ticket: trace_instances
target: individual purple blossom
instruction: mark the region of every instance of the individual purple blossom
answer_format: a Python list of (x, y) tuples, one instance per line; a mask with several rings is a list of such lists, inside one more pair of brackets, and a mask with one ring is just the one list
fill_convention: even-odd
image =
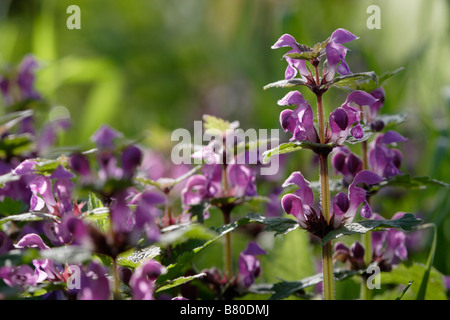
[[(358, 90), (349, 94), (345, 102), (337, 109), (330, 113), (329, 120), (329, 133), (330, 137), (328, 142), (330, 142), (338, 145), (342, 145), (350, 134), (357, 139), (361, 139), (363, 136), (363, 130), (360, 123), (361, 112), (362, 106), (371, 106), (378, 101), (371, 95), (363, 91)], [(352, 105), (356, 104), (359, 108)]]
[(181, 193), (182, 200), (183, 204), (188, 205), (194, 205), (198, 204), (203, 201), (210, 199), (214, 197), (221, 196), (222, 190), (221, 182), (222, 178), (222, 166), (218, 164), (207, 164), (202, 167), (202, 174), (192, 175), (188, 180), (186, 184)]
[(298, 71), (303, 78), (311, 74), (306, 65), (305, 60), (301, 59), (294, 59), (287, 56), (289, 54), (296, 53), (300, 53), (304, 51), (301, 47), (297, 42), (294, 37), (288, 34), (283, 34), (271, 48), (276, 49), (283, 47), (289, 47), (292, 49), (283, 56), (288, 63), (285, 73), (285, 78), (286, 80), (294, 78), (297, 75)]
[(54, 171), (50, 177), (50, 179), (55, 179), (53, 187), (54, 193), (56, 194), (59, 201), (58, 204), (59, 214), (64, 215), (65, 213), (72, 212), (73, 207), (72, 204), (72, 192), (74, 187), (74, 183), (71, 179), (75, 177), (75, 175), (67, 170), (60, 164), (55, 171)]
[(81, 284), (81, 288), (77, 294), (77, 300), (108, 300), (111, 294), (110, 289), (109, 280), (107, 276), (107, 271), (105, 267), (100, 264), (95, 262), (91, 262), (87, 268), (85, 272), (83, 272), (80, 280)]
[(18, 66), (17, 83), (20, 89), (21, 95), (22, 100), (33, 99), (39, 99), (40, 97), (39, 93), (37, 93), (34, 87), (35, 77), (35, 72), (39, 65), (36, 59), (31, 55), (26, 55)]
[(135, 226), (133, 229), (137, 236), (140, 236), (143, 231), (147, 238), (151, 242), (155, 242), (159, 240), (160, 232), (159, 228), (157, 224), (157, 218), (161, 216), (161, 211), (155, 206), (165, 202), (165, 198), (162, 194), (152, 191), (144, 191), (144, 192), (135, 197), (129, 204), (136, 204), (135, 222)]
[(331, 81), (334, 77), (336, 71), (341, 75), (346, 75), (351, 73), (350, 69), (345, 60), (348, 49), (341, 44), (350, 42), (359, 38), (354, 35), (345, 29), (340, 28), (335, 30), (330, 37), (325, 49), (326, 53), (328, 69), (327, 70), (326, 80)]
[(115, 145), (113, 144), (115, 139), (122, 136), (122, 134), (116, 130), (107, 125), (102, 125), (91, 137), (90, 139), (96, 144), (98, 148), (111, 148)]
[(390, 177), (401, 174), (400, 168), (402, 161), (402, 154), (399, 150), (389, 147), (395, 145), (399, 142), (407, 141), (408, 140), (398, 133), (391, 130), (379, 135), (371, 143), (369, 147), (369, 163), (372, 171), (383, 177)]
[(331, 162), (337, 174), (343, 174), (343, 180), (344, 184), (348, 186), (353, 180), (357, 173), (362, 170), (362, 160), (358, 156), (351, 152), (349, 148), (344, 146), (345, 147), (336, 147), (333, 151)]
[(13, 287), (19, 286), (21, 287), (32, 286), (36, 286), (37, 282), (37, 276), (34, 270), (28, 265), (22, 265), (18, 266), (6, 266), (0, 267), (0, 277), (8, 286)]
[(82, 176), (85, 180), (89, 178), (91, 174), (91, 171), (89, 161), (87, 157), (83, 154), (79, 153), (74, 153), (70, 158), (70, 166), (72, 170)]
[(314, 126), (312, 109), (308, 102), (304, 99), (300, 92), (296, 91), (291, 91), (278, 101), (278, 105), (283, 106), (290, 106), (295, 105), (298, 107), (294, 110), (289, 109), (283, 110), (280, 114), (280, 123), (285, 132), (289, 132), (293, 134), (291, 140), (319, 142), (318, 134)]
[(158, 262), (154, 260), (150, 259), (135, 269), (133, 274), (130, 279), (129, 284), (132, 291), (132, 296), (133, 300), (154, 300), (155, 282), (160, 275), (166, 271), (165, 267)]
[[(401, 261), (407, 259), (408, 255), (406, 244), (406, 234), (399, 230), (392, 228), (386, 231), (380, 231), (372, 232), (372, 242), (373, 260), (377, 262), (381, 266), (383, 270), (388, 271), (392, 268), (392, 266), (397, 264)], [(401, 218), (404, 214), (404, 212), (397, 212), (392, 218), (392, 220)], [(384, 218), (377, 214), (376, 213), (374, 219), (383, 220)]]
[(244, 165), (240, 164), (229, 164), (227, 167), (228, 180), (230, 184), (231, 190), (229, 193), (230, 196), (240, 197), (245, 196), (253, 196), (257, 195), (256, 187), (255, 182), (255, 174), (252, 169)]
[(46, 205), (48, 210), (51, 214), (55, 211), (54, 207), (56, 206), (56, 202), (52, 192), (52, 187), (51, 180), (47, 177), (40, 175), (36, 175), (34, 179), (30, 182), (29, 186), (32, 193), (32, 196), (30, 200), (30, 211), (39, 211), (45, 207)]
[(351, 269), (358, 270), (364, 269), (366, 266), (364, 260), (365, 249), (360, 242), (356, 241), (349, 249), (345, 244), (341, 242), (337, 242), (334, 247), (334, 259), (346, 263), (346, 262), (350, 265)]
[(133, 145), (129, 145), (131, 146), (126, 147), (122, 153), (121, 158), (123, 172), (124, 178), (130, 178), (134, 175), (135, 171), (141, 163), (143, 155), (142, 156), (142, 151), (137, 147)]
[(238, 279), (239, 283), (245, 287), (249, 287), (253, 284), (255, 280), (261, 273), (261, 266), (260, 261), (255, 256), (260, 255), (267, 254), (267, 252), (260, 247), (256, 242), (250, 241), (247, 246), (240, 254), (238, 262), (239, 270)]

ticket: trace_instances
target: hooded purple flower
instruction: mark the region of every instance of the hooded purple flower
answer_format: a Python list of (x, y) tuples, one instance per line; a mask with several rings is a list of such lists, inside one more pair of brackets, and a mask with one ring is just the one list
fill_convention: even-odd
[(203, 174), (199, 174), (191, 176), (188, 180), (186, 184), (181, 193), (182, 200), (183, 204), (188, 205), (193, 205), (198, 204), (204, 200), (210, 199), (221, 195), (222, 191), (221, 181), (222, 177), (222, 169), (221, 165), (217, 164), (213, 164), (209, 165), (208, 164), (203, 166), (202, 170)]
[(161, 215), (161, 211), (155, 205), (160, 204), (165, 202), (164, 196), (158, 193), (151, 191), (146, 191), (138, 195), (137, 199), (133, 199), (133, 203), (137, 203), (135, 218), (135, 226), (133, 231), (135, 231), (140, 235), (141, 232), (144, 232), (146, 236), (149, 241), (154, 242), (159, 240), (160, 232), (156, 220)]
[(283, 47), (291, 47), (291, 50), (287, 52), (284, 57), (288, 64), (287, 68), (285, 72), (285, 78), (286, 80), (294, 78), (299, 71), (302, 78), (310, 75), (310, 71), (307, 69), (306, 65), (305, 60), (299, 59), (293, 59), (287, 56), (287, 54), (296, 53), (300, 53), (305, 50), (302, 50), (300, 45), (297, 42), (294, 37), (288, 34), (285, 34), (278, 39), (278, 41), (270, 48), (277, 49)]
[[(363, 130), (360, 124), (361, 108), (364, 106), (371, 106), (378, 101), (371, 95), (363, 91), (358, 90), (349, 94), (345, 102), (338, 108), (331, 113), (329, 117), (329, 133), (330, 137), (329, 142), (334, 143), (341, 146), (345, 141), (350, 133), (355, 138), (360, 140), (363, 136)], [(356, 104), (359, 108), (353, 106), (352, 104)], [(355, 127), (351, 127), (355, 124)]]
[(312, 109), (308, 102), (304, 99), (300, 92), (296, 91), (291, 91), (277, 103), (281, 106), (290, 106), (295, 105), (298, 107), (294, 110), (288, 109), (282, 111), (280, 115), (280, 123), (285, 132), (289, 132), (293, 134), (292, 140), (316, 142), (319, 142), (318, 134), (314, 126)]
[(379, 175), (385, 177), (391, 177), (396, 175), (401, 174), (400, 168), (402, 160), (402, 153), (396, 149), (390, 148), (390, 146), (395, 145), (399, 142), (407, 141), (408, 140), (398, 133), (394, 131), (388, 131), (383, 134), (378, 135), (374, 141), (370, 144), (369, 151), (369, 162), (372, 169), (375, 172)]
[(261, 273), (261, 265), (259, 260), (254, 256), (258, 255), (267, 254), (267, 252), (260, 247), (256, 242), (252, 241), (247, 245), (246, 249), (241, 252), (238, 260), (239, 270), (238, 279), (239, 283), (248, 288), (254, 283), (256, 277), (258, 277)]
[(353, 180), (356, 174), (362, 170), (362, 163), (361, 159), (349, 150), (348, 147), (338, 147), (333, 150), (333, 154), (331, 160), (333, 166), (337, 174), (343, 174), (343, 181), (345, 185), (349, 185)]
[(333, 32), (326, 47), (326, 53), (328, 66), (327, 71), (326, 77), (327, 81), (331, 81), (334, 77), (336, 71), (341, 75), (346, 75), (351, 73), (350, 69), (345, 60), (348, 49), (341, 44), (350, 42), (359, 38), (354, 35), (348, 31), (340, 28)]
[(349, 248), (342, 242), (337, 242), (334, 247), (334, 259), (335, 259), (344, 263), (348, 262), (351, 268), (355, 270), (361, 270), (365, 268), (364, 256), (365, 250), (361, 243), (357, 241)]
[(248, 196), (253, 196), (257, 195), (255, 181), (255, 175), (253, 171), (245, 165), (239, 164), (231, 164), (227, 166), (227, 173), (232, 191), (230, 195), (237, 197)]
[(13, 287), (18, 286), (22, 287), (29, 286), (36, 286), (37, 282), (37, 276), (34, 271), (30, 266), (26, 265), (21, 265), (19, 266), (6, 266), (0, 267), (0, 277), (8, 286)]
[(77, 295), (77, 300), (108, 300), (110, 297), (110, 289), (109, 280), (107, 276), (107, 270), (101, 265), (95, 262), (91, 262), (86, 270), (81, 277), (81, 288)]
[(52, 190), (52, 185), (50, 179), (47, 177), (39, 175), (36, 175), (34, 179), (30, 182), (29, 186), (32, 193), (32, 196), (30, 202), (30, 211), (40, 211), (46, 205), (48, 210), (51, 214), (55, 211), (54, 207), (57, 205), (53, 195)]
[(54, 193), (56, 194), (59, 201), (58, 205), (60, 216), (64, 215), (65, 213), (72, 212), (73, 207), (72, 204), (72, 192), (74, 187), (74, 183), (71, 179), (75, 177), (72, 173), (67, 170), (60, 164), (55, 171), (54, 171), (50, 177), (50, 179), (54, 179), (56, 180), (54, 184), (53, 189)]
[(154, 260), (148, 260), (138, 267), (135, 270), (133, 274), (130, 279), (129, 284), (132, 291), (132, 296), (133, 300), (154, 300), (155, 281), (166, 269), (158, 262)]
[(314, 195), (309, 183), (300, 172), (295, 172), (284, 182), (283, 187), (289, 186), (295, 184), (299, 187), (291, 194), (287, 194), (281, 199), (282, 206), (286, 213), (291, 214), (296, 218), (300, 226), (318, 237), (322, 237), (331, 229), (336, 229), (345, 224), (350, 223), (353, 219), (360, 204), (365, 203), (361, 211), (361, 215), (366, 218), (370, 217), (371, 213), (370, 207), (366, 201), (367, 193), (359, 184), (365, 184), (369, 185), (378, 183), (383, 179), (372, 172), (366, 170), (358, 173), (349, 188), (349, 192), (348, 196), (343, 192), (338, 193), (332, 200), (332, 214), (329, 226), (328, 223), (320, 212), (314, 210)]
[(107, 125), (103, 125), (91, 136), (91, 140), (96, 144), (98, 148), (110, 148), (114, 146), (113, 142), (117, 138), (122, 136), (122, 134), (116, 130), (112, 128)]
[(26, 55), (23, 59), (18, 67), (17, 83), (20, 89), (21, 95), (22, 100), (31, 99), (39, 99), (40, 95), (36, 92), (34, 88), (35, 76), (35, 72), (38, 66), (38, 63), (35, 58), (31, 55)]

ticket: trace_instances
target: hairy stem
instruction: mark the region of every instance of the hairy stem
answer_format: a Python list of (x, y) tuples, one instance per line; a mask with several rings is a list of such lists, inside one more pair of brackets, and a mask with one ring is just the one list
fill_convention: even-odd
[[(231, 279), (233, 274), (232, 269), (232, 257), (231, 236), (231, 232), (229, 232), (225, 234), (225, 242), (224, 255), (225, 269), (225, 273), (229, 281)], [(227, 209), (223, 209), (222, 211), (224, 216), (224, 224), (226, 225), (230, 224), (230, 213)]]
[[(332, 251), (331, 241), (329, 242), (322, 247), (323, 278), (323, 298), (326, 300), (335, 300), (334, 276), (333, 272)], [(327, 222), (330, 223), (330, 194), (329, 185), (328, 162), (328, 154), (320, 154), (319, 157), (320, 183), (320, 198), (322, 213)], [(322, 93), (316, 93), (317, 103), (317, 108), (319, 128), (319, 135), (320, 143), (324, 144), (326, 139), (325, 132), (326, 126), (324, 116), (324, 110), (322, 97)], [(316, 86), (320, 86), (320, 80), (318, 66), (315, 64)]]

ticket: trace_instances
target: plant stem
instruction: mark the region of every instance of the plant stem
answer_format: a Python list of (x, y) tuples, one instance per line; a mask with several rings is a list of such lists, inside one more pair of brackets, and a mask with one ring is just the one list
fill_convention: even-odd
[(113, 269), (114, 284), (113, 299), (116, 300), (120, 300), (122, 299), (120, 291), (120, 282), (118, 274), (118, 270), (117, 265), (116, 258), (114, 258), (112, 267)]
[[(365, 265), (368, 266), (372, 259), (372, 245), (371, 234), (372, 233), (368, 232), (362, 235), (362, 242), (365, 249), (364, 258)], [(361, 300), (371, 300), (372, 292), (367, 286), (365, 277), (361, 277)], [(368, 170), (368, 158), (367, 145), (367, 141), (362, 141), (362, 166), (363, 170)], [(369, 202), (370, 198), (366, 200)]]
[[(326, 300), (335, 300), (335, 292), (333, 268), (332, 253), (332, 246), (330, 241), (322, 247), (323, 292), (323, 298)], [(328, 154), (323, 154), (319, 154), (320, 185), (320, 197), (322, 213), (327, 223), (330, 223), (330, 194), (329, 185), (328, 162)], [(316, 92), (317, 104), (317, 108), (319, 128), (319, 139), (321, 144), (324, 144), (326, 139), (325, 132), (326, 126), (324, 116), (324, 110), (322, 97), (322, 93)], [(318, 66), (315, 64), (316, 85), (320, 86), (320, 80)]]
[[(233, 274), (232, 269), (232, 257), (231, 236), (231, 232), (227, 232), (225, 235), (225, 245), (224, 252), (225, 272), (228, 279), (229, 280), (231, 279)], [(225, 208), (222, 209), (222, 210), (224, 218), (224, 224), (226, 225), (230, 224), (230, 212)]]

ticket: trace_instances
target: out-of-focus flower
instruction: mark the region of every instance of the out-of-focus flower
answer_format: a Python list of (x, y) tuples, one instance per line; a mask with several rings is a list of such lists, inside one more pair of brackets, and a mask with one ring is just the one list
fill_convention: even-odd
[(408, 140), (398, 133), (390, 130), (383, 134), (379, 134), (369, 146), (369, 164), (374, 172), (383, 177), (390, 177), (401, 174), (400, 168), (402, 161), (402, 153), (398, 150), (390, 147), (399, 142), (407, 141)]
[(111, 294), (110, 289), (109, 280), (107, 276), (107, 270), (101, 265), (95, 262), (91, 262), (81, 277), (81, 288), (77, 294), (77, 300), (108, 300)]
[(154, 300), (155, 281), (160, 275), (166, 271), (165, 267), (158, 262), (154, 260), (149, 260), (144, 263), (138, 267), (136, 269), (131, 277), (129, 282), (132, 292), (132, 296), (133, 300)]
[(247, 246), (241, 253), (238, 260), (239, 270), (238, 279), (239, 283), (245, 287), (249, 287), (253, 284), (255, 280), (261, 273), (261, 266), (260, 261), (255, 257), (258, 255), (267, 254), (267, 252), (260, 247), (255, 241), (250, 241)]
[(98, 148), (111, 148), (115, 145), (113, 143), (115, 139), (122, 136), (122, 133), (121, 133), (107, 125), (103, 125), (91, 136), (91, 140), (96, 144)]
[(361, 243), (357, 241), (349, 248), (342, 242), (337, 242), (334, 247), (334, 258), (344, 263), (346, 262), (350, 265), (351, 269), (360, 270), (365, 268), (364, 256), (365, 250)]
[(348, 186), (353, 180), (357, 173), (362, 170), (362, 160), (356, 155), (347, 147), (338, 147), (333, 150), (333, 154), (331, 160), (331, 162), (337, 174), (343, 174), (343, 180), (344, 184)]

